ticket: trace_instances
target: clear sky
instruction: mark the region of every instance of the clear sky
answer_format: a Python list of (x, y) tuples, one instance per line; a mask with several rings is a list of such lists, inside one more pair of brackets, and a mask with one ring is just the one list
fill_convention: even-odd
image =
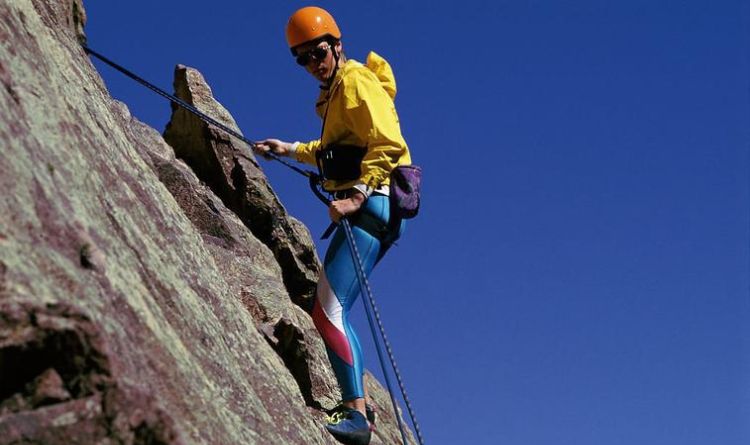
[[(750, 443), (750, 302), (750, 158), (748, 151), (750, 116), (750, 6), (739, 0), (592, 0), (442, 1), (425, 2), (320, 1), (339, 21), (348, 57), (363, 61), (370, 49), (390, 60), (398, 81), (397, 110), (415, 162), (425, 168), (423, 210), (371, 280), (427, 444), (580, 445), (742, 445)], [(315, 81), (294, 63), (283, 38), (286, 19), (303, 2), (169, 1), (88, 1), (89, 45), (170, 91), (174, 64), (182, 63), (199, 69), (249, 138), (314, 139), (321, 129), (312, 107), (318, 92)], [(326, 214), (301, 178), (273, 164), (263, 164), (288, 210), (318, 234), (327, 226)], [(98, 65), (113, 95), (128, 104), (135, 116), (162, 131), (170, 116), (169, 103), (112, 70)], [(360, 305), (355, 323), (364, 340), (368, 328)], [(370, 370), (379, 367), (371, 346), (365, 356)]]

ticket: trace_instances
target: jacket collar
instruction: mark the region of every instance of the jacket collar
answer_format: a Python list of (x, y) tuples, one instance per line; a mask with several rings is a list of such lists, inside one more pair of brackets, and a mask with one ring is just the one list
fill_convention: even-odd
[(326, 85), (320, 85), (319, 88), (324, 91), (332, 92), (336, 90), (340, 84), (344, 76), (345, 76), (358, 66), (361, 66), (361, 63), (356, 61), (352, 59), (348, 59), (344, 64), (339, 67), (334, 78), (330, 84)]

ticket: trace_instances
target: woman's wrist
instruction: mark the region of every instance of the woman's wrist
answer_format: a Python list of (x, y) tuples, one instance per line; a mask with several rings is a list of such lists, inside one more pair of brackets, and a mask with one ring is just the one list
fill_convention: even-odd
[(357, 188), (353, 188), (354, 192), (353, 192), (350, 197), (351, 201), (359, 206), (360, 206), (367, 200), (367, 196), (359, 190)]
[(297, 149), (301, 142), (297, 141), (296, 141), (292, 143), (287, 143), (286, 147), (287, 151), (286, 155), (290, 157), (294, 156), (297, 150)]

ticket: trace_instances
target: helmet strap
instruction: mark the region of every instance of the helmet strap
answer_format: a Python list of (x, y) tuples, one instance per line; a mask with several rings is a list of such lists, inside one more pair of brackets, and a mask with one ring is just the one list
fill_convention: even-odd
[(335, 78), (338, 70), (339, 69), (340, 55), (336, 48), (338, 41), (334, 40), (329, 40), (329, 45), (331, 45), (331, 51), (333, 55), (335, 62), (334, 68), (330, 77), (327, 82), (327, 86), (330, 86)]

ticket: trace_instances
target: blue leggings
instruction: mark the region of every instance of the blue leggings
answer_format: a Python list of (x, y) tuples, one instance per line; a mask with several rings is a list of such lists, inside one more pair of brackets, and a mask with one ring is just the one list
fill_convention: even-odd
[[(327, 352), (341, 390), (343, 401), (364, 397), (363, 380), (364, 369), (360, 344), (357, 336), (349, 322), (349, 314), (360, 292), (360, 286), (352, 256), (345, 237), (344, 227), (339, 227), (333, 237), (326, 254), (324, 262), (324, 268), (319, 279), (313, 311), (313, 320), (326, 345)], [(384, 233), (388, 223), (389, 207), (389, 197), (377, 194), (370, 197), (362, 210), (350, 218), (355, 241), (365, 273), (368, 277), (377, 263), (388, 249), (389, 243), (384, 243), (379, 239), (396, 240), (403, 231), (405, 225), (402, 221), (397, 233)]]

